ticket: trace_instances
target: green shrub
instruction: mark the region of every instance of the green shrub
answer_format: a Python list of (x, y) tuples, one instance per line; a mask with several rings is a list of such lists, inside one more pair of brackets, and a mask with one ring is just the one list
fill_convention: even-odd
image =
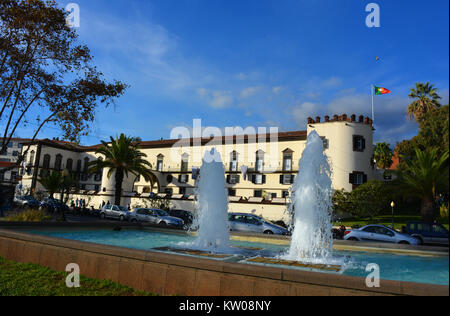
[(440, 211), (440, 218), (443, 219), (447, 219), (448, 221), (449, 217), (449, 205), (443, 204), (442, 206), (441, 204)]
[(33, 210), (32, 209), (28, 210), (22, 211), (13, 215), (8, 216), (5, 220), (11, 222), (41, 222), (46, 221), (51, 219), (51, 215), (50, 217), (44, 210)]

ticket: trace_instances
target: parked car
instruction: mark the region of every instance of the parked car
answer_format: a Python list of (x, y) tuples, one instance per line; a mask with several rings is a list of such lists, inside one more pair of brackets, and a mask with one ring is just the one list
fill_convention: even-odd
[(168, 213), (170, 216), (182, 219), (184, 221), (185, 225), (190, 226), (193, 222), (194, 218), (194, 214), (192, 212), (183, 210), (175, 209), (168, 211)]
[(345, 232), (344, 240), (357, 241), (366, 241), (385, 242), (403, 244), (419, 245), (420, 241), (416, 238), (412, 237), (409, 235), (400, 233), (388, 227), (381, 225), (367, 225), (357, 229), (351, 230)]
[(406, 234), (410, 235), (415, 238), (419, 239), (421, 243), (432, 244), (444, 244), (449, 245), (449, 231), (445, 227), (440, 224), (436, 223), (416, 222), (408, 222), (406, 229)]
[(274, 224), (266, 220), (261, 217), (251, 214), (241, 213), (231, 213), (228, 218), (229, 222), (230, 231), (261, 233), (273, 235), (287, 235), (288, 231), (283, 227)]
[(32, 196), (15, 196), (13, 201), (16, 206), (23, 207), (37, 208), (40, 206), (40, 202), (37, 200)]
[(69, 211), (69, 207), (65, 204), (58, 200), (53, 199), (49, 198), (44, 198), (40, 203), (39, 209), (48, 209), (49, 211), (58, 212), (67, 212)]
[(130, 213), (126, 207), (108, 204), (104, 206), (100, 212), (100, 218), (103, 219), (108, 218), (117, 219), (121, 221), (129, 220), (130, 216)]
[(158, 209), (138, 208), (134, 208), (130, 213), (130, 222), (146, 222), (161, 226), (162, 227), (168, 227), (183, 228), (184, 222), (182, 219), (170, 216), (168, 213), (163, 210)]

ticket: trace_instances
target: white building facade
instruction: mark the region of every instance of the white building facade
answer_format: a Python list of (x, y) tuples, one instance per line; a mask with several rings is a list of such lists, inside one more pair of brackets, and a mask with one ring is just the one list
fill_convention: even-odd
[[(291, 187), (299, 170), (298, 163), (306, 145), (307, 137), (312, 131), (316, 131), (324, 140), (324, 150), (329, 160), (332, 170), (333, 188), (349, 191), (375, 177), (376, 171), (373, 161), (373, 127), (370, 118), (343, 115), (335, 117), (308, 119), (307, 129), (303, 131), (281, 132), (276, 135), (264, 134), (214, 138), (197, 138), (140, 142), (140, 150), (147, 155), (147, 160), (152, 164), (152, 172), (158, 180), (153, 187), (142, 177), (131, 176), (124, 180), (121, 205), (142, 205), (143, 200), (155, 195), (170, 199), (173, 208), (191, 210), (195, 210), (196, 172), (201, 166), (201, 159), (206, 151), (215, 148), (221, 155), (225, 170), (230, 212), (252, 212), (274, 221), (281, 220), (286, 221), (289, 215), (287, 211)], [(78, 181), (78, 189), (71, 192), (68, 202), (77, 198), (85, 200), (89, 207), (97, 208), (103, 203), (114, 203), (115, 177), (107, 178), (108, 169), (101, 174), (88, 174), (87, 163), (102, 157), (95, 152), (100, 145), (87, 147), (60, 141), (40, 140), (32, 142), (23, 142), (23, 150), (29, 148), (22, 171), (21, 185), (33, 192), (44, 191), (38, 179), (53, 171), (67, 170)]]

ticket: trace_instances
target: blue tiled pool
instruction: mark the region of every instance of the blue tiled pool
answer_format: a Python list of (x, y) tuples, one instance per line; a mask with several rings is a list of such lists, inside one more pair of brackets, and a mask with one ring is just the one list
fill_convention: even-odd
[[(377, 264), (380, 268), (381, 279), (444, 285), (449, 285), (449, 261), (448, 256), (438, 257), (425, 257), (366, 252), (342, 251), (335, 251), (334, 258), (345, 258), (345, 270), (341, 272), (345, 275), (367, 277), (366, 266), (371, 263)], [(149, 250), (160, 247), (184, 248), (196, 238), (177, 234), (166, 234), (140, 230), (125, 230), (116, 232), (109, 230), (83, 230), (79, 231), (32, 231), (32, 233), (48, 236), (107, 245), (143, 250)], [(245, 263), (245, 258), (261, 256), (266, 257), (276, 257), (287, 250), (287, 246), (237, 241), (230, 241), (237, 255), (234, 260)]]

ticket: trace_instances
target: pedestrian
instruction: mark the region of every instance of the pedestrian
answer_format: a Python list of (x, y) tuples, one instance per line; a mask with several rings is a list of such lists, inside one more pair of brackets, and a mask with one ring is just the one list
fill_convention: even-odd
[(79, 200), (77, 196), (76, 201), (76, 206), (78, 209), (79, 205)]

